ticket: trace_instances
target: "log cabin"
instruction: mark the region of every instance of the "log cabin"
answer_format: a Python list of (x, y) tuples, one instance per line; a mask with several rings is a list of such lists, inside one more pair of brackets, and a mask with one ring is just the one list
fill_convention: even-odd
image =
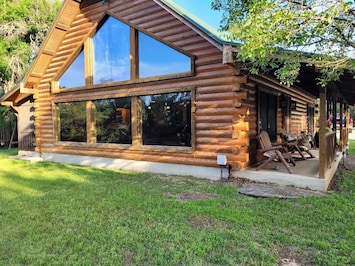
[[(336, 86), (336, 94), (323, 93), (314, 81), (317, 74), (315, 68), (304, 67), (299, 83), (291, 87), (282, 86), (272, 75), (243, 75), (234, 59), (236, 45), (220, 37), (215, 30), (170, 0), (65, 0), (38, 54), (21, 84), (1, 98), (1, 103), (16, 108), (22, 121), (19, 130), (20, 152), (31, 151), (46, 160), (138, 171), (145, 171), (210, 178), (215, 180), (226, 177), (238, 177), (241, 172), (259, 161), (257, 150), (256, 134), (266, 130), (273, 142), (279, 141), (278, 133), (280, 129), (299, 135), (302, 131), (314, 134), (319, 128), (321, 147), (326, 141), (325, 125), (316, 121), (325, 121), (330, 99), (341, 100), (342, 106), (347, 107), (343, 92), (338, 88), (347, 88), (351, 85)], [(320, 167), (319, 177), (324, 178), (327, 165), (325, 158)], [(326, 158), (327, 149), (319, 153)], [(352, 94), (349, 99), (355, 100)]]

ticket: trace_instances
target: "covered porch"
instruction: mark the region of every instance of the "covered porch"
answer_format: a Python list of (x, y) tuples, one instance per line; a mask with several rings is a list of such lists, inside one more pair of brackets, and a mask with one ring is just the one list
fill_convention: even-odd
[[(312, 148), (311, 151), (315, 158), (308, 158), (305, 160), (296, 160), (296, 166), (290, 165), (293, 173), (289, 173), (282, 163), (278, 162), (271, 162), (258, 171), (256, 169), (258, 165), (252, 165), (245, 170), (233, 173), (235, 177), (244, 178), (259, 182), (275, 183), (283, 185), (289, 185), (323, 191), (327, 189), (349, 145), (349, 139), (355, 139), (355, 137), (349, 122), (351, 115), (349, 106), (355, 104), (355, 83), (351, 73), (345, 73), (339, 81), (331, 83), (328, 87), (324, 88), (318, 86), (317, 81), (318, 72), (315, 68), (305, 67), (300, 73), (300, 77), (298, 86), (309, 93), (318, 98), (315, 108), (316, 113), (314, 117), (314, 131), (309, 131), (310, 135), (317, 135), (317, 148)], [(333, 118), (329, 124), (329, 117), (336, 117), (337, 113), (342, 114), (345, 118), (345, 122), (336, 124), (336, 120)]]
[(234, 176), (238, 178), (243, 178), (257, 182), (268, 183), (273, 183), (288, 186), (293, 186), (303, 188), (307, 188), (312, 190), (325, 191), (328, 187), (331, 180), (335, 173), (342, 158), (342, 152), (336, 151), (334, 158), (330, 163), (328, 168), (326, 169), (324, 178), (319, 178), (319, 168), (320, 164), (319, 155), (319, 149), (312, 149), (311, 151), (315, 158), (311, 158), (304, 160), (296, 160), (296, 166), (290, 165), (293, 173), (289, 174), (286, 168), (282, 164), (281, 162), (271, 162), (265, 167), (258, 171), (256, 169), (257, 165), (254, 165), (242, 171), (235, 172)]

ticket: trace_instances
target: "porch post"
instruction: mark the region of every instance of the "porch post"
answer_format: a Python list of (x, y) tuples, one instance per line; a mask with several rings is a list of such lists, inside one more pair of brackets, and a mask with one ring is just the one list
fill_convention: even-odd
[(320, 88), (320, 94), (319, 125), (319, 178), (325, 178), (326, 166), (327, 147), (326, 140), (326, 113), (327, 109), (326, 102), (326, 88)]
[(332, 129), (335, 133), (336, 129), (336, 118), (337, 110), (336, 112), (337, 107), (337, 103), (338, 99), (337, 96), (333, 96), (332, 99), (332, 119), (333, 117), (332, 122)]
[(340, 151), (343, 151), (344, 143), (344, 138), (343, 125), (342, 121), (343, 122), (344, 105), (344, 104), (342, 100), (340, 101), (339, 118), (339, 134), (340, 138), (339, 143)]
[(346, 104), (345, 107), (345, 112), (346, 122), (345, 120), (346, 126), (346, 135), (344, 139), (345, 145), (346, 147), (349, 143), (349, 139), (350, 127), (350, 109), (348, 104)]

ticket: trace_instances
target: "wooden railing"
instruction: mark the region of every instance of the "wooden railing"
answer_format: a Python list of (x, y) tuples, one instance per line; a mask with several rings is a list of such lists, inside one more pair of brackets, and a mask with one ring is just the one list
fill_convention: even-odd
[(347, 128), (342, 128), (340, 132), (339, 150), (341, 152), (345, 150), (349, 140), (349, 129)]
[(20, 137), (19, 144), (18, 142), (19, 148), (19, 150), (30, 151), (34, 151), (35, 149), (35, 137), (34, 132), (21, 132)]
[(326, 158), (325, 165), (328, 169), (335, 158), (336, 152), (336, 132), (331, 132), (326, 134)]

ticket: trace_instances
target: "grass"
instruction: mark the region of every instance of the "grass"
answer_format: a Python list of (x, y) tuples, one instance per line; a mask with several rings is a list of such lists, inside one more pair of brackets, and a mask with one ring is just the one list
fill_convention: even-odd
[(133, 173), (45, 162), (34, 163), (7, 158), (16, 151), (0, 151), (0, 174), (0, 265), (273, 265), (277, 265), (281, 258), (294, 259), (302, 265), (355, 265), (355, 235), (354, 190), (348, 189), (355, 184), (355, 176), (353, 172), (341, 179), (345, 186), (345, 190), (330, 193), (323, 197), (313, 197), (284, 200), (247, 197), (236, 193), (236, 182), (215, 182), (187, 177), (171, 176), (143, 173)]
[(353, 155), (355, 155), (355, 140), (349, 140), (349, 147), (348, 154)]

